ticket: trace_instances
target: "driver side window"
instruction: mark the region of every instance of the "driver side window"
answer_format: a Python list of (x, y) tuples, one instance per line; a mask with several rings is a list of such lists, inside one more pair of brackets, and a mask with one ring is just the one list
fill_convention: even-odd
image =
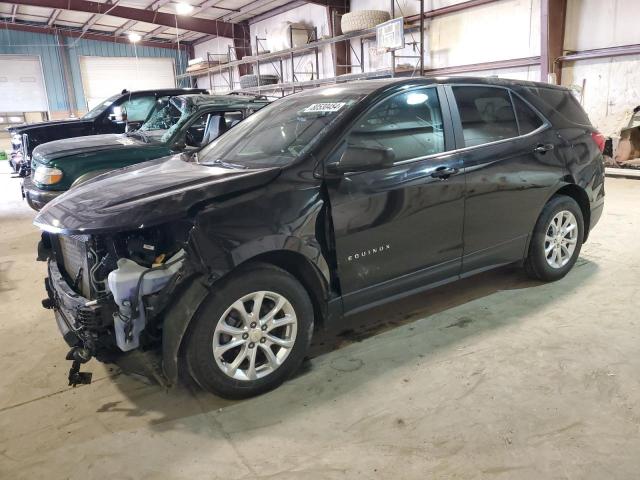
[(357, 122), (348, 137), (348, 144), (360, 147), (373, 148), (393, 148), (396, 162), (413, 159), (442, 152), (445, 150), (442, 116), (436, 88), (430, 87), (411, 90), (395, 95), (382, 101)]

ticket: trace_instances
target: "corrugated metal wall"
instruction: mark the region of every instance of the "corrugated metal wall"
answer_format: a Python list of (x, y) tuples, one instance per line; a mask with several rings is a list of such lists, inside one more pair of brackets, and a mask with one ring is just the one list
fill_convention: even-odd
[[(41, 60), (49, 104), (49, 108), (53, 112), (70, 111), (70, 105), (64, 80), (64, 75), (62, 59), (62, 50), (59, 45), (58, 37), (68, 53), (69, 63), (76, 99), (77, 109), (81, 111), (86, 110), (86, 103), (80, 73), (79, 56), (86, 56), (131, 57), (135, 56), (133, 45), (102, 41), (81, 39), (29, 32), (0, 29), (0, 54), (15, 54), (39, 56)], [(184, 73), (188, 60), (187, 54), (183, 51), (178, 54), (177, 50), (155, 47), (137, 46), (137, 56), (142, 57), (168, 57), (173, 58), (177, 74)]]
[(64, 84), (64, 80), (61, 53), (54, 35), (0, 29), (0, 54), (15, 54), (35, 56), (40, 56), (50, 111), (63, 111), (69, 109), (66, 88)]

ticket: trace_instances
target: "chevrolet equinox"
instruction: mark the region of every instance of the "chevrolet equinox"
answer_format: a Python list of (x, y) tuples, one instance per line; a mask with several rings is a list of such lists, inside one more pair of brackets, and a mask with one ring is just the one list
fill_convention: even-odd
[(58, 327), (70, 347), (69, 384), (90, 383), (92, 374), (80, 371), (81, 364), (94, 357), (101, 361), (136, 365), (165, 385), (174, 385), (181, 374), (194, 379), (202, 388), (225, 397), (238, 398), (259, 394), (279, 385), (298, 368), (306, 355), (314, 329), (353, 313), (498, 266), (520, 262), (531, 277), (544, 281), (560, 280), (574, 265), (584, 242), (604, 210), (603, 139), (568, 89), (539, 83), (480, 78), (409, 78), (361, 81), (313, 89), (282, 98), (254, 114), (195, 155), (178, 155), (122, 169), (109, 176), (91, 180), (48, 204), (34, 220), (43, 231), (38, 258), (49, 261), (44, 306), (54, 310)]

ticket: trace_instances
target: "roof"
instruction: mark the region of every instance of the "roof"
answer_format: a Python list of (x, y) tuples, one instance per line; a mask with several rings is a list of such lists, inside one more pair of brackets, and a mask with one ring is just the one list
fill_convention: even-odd
[[(356, 93), (361, 93), (365, 94), (372, 93), (387, 86), (393, 85), (412, 84), (421, 84), (428, 85), (439, 84), (443, 85), (450, 84), (457, 84), (492, 85), (510, 87), (527, 87), (550, 88), (566, 90), (566, 87), (558, 86), (545, 83), (521, 80), (516, 80), (492, 77), (455, 76), (447, 77), (407, 77), (385, 78), (361, 80), (322, 87), (320, 88), (339, 88)], [(314, 90), (308, 90), (309, 93)]]
[(195, 94), (191, 94), (187, 95), (180, 95), (176, 98), (182, 99), (187, 103), (199, 108), (203, 108), (208, 106), (223, 105), (254, 105), (257, 103), (265, 104), (270, 102), (266, 98), (257, 96), (241, 95), (217, 95)]
[(188, 94), (188, 92), (192, 90), (198, 93), (205, 91), (205, 89), (189, 88), (167, 88), (163, 89), (140, 90), (124, 91), (120, 92), (120, 95), (137, 94), (135, 95), (141, 94), (145, 95), (146, 94), (175, 95)]

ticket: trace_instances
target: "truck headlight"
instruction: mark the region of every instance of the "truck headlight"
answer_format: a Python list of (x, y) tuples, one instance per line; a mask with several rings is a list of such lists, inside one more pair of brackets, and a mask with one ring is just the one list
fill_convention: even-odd
[(60, 182), (63, 176), (63, 172), (59, 169), (45, 166), (38, 166), (35, 171), (34, 176), (34, 182), (45, 185), (51, 185)]

